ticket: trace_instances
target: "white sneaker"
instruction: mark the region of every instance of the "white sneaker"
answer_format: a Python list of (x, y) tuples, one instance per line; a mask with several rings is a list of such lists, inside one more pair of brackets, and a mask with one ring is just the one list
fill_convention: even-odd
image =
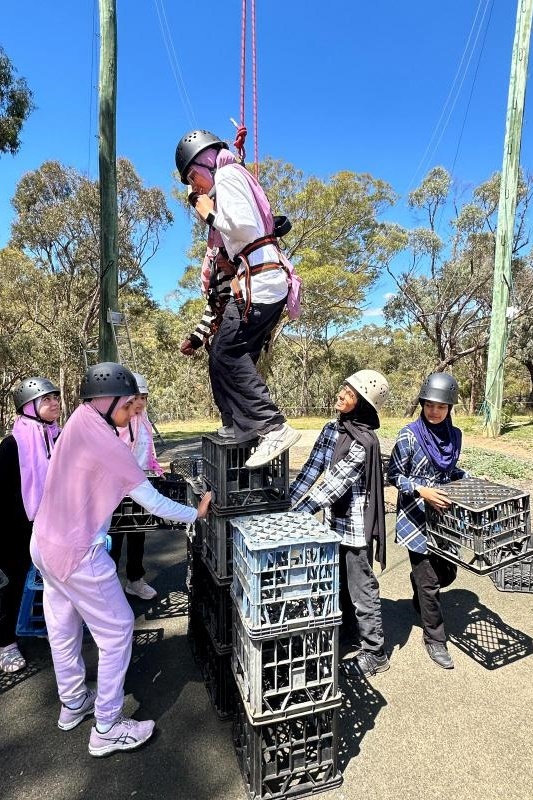
[(223, 426), (218, 428), (216, 432), (219, 437), (226, 440), (235, 440), (235, 434), (233, 426)]
[(135, 581), (127, 581), (125, 585), (125, 592), (131, 595), (135, 595), (144, 600), (150, 600), (157, 596), (157, 592), (154, 588), (147, 584), (143, 577)]
[(252, 468), (257, 467), (267, 463), (282, 453), (298, 441), (301, 437), (301, 433), (285, 423), (279, 430), (272, 431), (263, 436), (259, 445), (245, 463), (245, 467)]

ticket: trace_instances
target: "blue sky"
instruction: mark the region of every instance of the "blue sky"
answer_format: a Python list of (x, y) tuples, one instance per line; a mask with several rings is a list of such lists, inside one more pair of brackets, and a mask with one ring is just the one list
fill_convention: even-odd
[[(442, 4), (419, 0), (375, 0), (371, 3), (356, 0), (291, 0), (283, 5), (267, 0), (257, 0), (257, 53), (260, 159), (270, 154), (323, 179), (344, 168), (387, 180), (401, 196), (416, 185), (430, 167), (440, 164), (452, 171), (460, 187), (467, 190), (501, 168), (510, 63), (516, 15), (515, 0), (447, 0)], [(164, 236), (159, 253), (146, 270), (156, 299), (160, 301), (174, 288), (182, 272), (190, 240), (188, 220), (171, 197), (175, 146), (181, 135), (191, 128), (204, 127), (229, 140), (235, 132), (228, 118), (239, 118), (241, 0), (205, 0), (186, 3), (175, 0), (117, 0), (118, 28), (118, 95), (117, 154), (130, 158), (146, 185), (159, 186), (165, 193), (176, 220)], [(55, 0), (51, 3), (18, 0), (3, 7), (0, 42), (20, 74), (28, 80), (38, 107), (25, 125), (20, 154), (0, 157), (0, 247), (7, 243), (13, 211), (9, 202), (22, 175), (53, 158), (97, 178), (98, 0)], [(532, 113), (526, 104), (521, 163), (528, 169), (533, 159)], [(374, 321), (391, 286), (384, 278), (371, 294), (365, 317)], [(388, 217), (408, 225), (406, 208), (402, 200)], [(251, 130), (251, 98), (248, 92), (247, 124)], [(253, 154), (252, 134), (248, 136), (248, 153)]]

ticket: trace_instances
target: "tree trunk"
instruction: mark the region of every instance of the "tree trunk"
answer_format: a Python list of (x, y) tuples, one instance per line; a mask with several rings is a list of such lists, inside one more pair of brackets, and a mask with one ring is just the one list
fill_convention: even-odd
[(528, 402), (533, 403), (533, 361), (524, 361), (522, 362), (528, 371), (530, 376), (530, 390), (529, 395)]

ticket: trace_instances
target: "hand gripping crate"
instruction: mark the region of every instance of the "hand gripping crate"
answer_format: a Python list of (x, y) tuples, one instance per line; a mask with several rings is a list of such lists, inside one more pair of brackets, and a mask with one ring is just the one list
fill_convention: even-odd
[(533, 557), (529, 557), (515, 563), (493, 572), (490, 576), (494, 584), (499, 591), (529, 593), (533, 593)]
[(250, 636), (256, 638), (283, 633), (296, 628), (318, 627), (340, 623), (339, 588), (339, 544), (341, 537), (307, 513), (286, 512), (237, 518), (233, 518), (233, 573), (232, 595), (239, 613)]
[(202, 439), (204, 478), (213, 494), (212, 507), (216, 512), (228, 512), (243, 509), (249, 514), (263, 510), (275, 511), (286, 510), (290, 504), (288, 497), (289, 479), (289, 455), (287, 450), (266, 464), (250, 470), (244, 465), (258, 441), (255, 440), (239, 444), (233, 441), (226, 441), (215, 435), (204, 435)]
[(47, 637), (47, 632), (43, 607), (43, 580), (41, 575), (33, 564), (27, 573), (16, 627), (16, 635), (20, 637), (22, 636)]
[(233, 731), (234, 743), (237, 757), (250, 800), (284, 800), (288, 798), (298, 798), (332, 790), (341, 785), (343, 779), (338, 767), (338, 709), (330, 709), (326, 711), (294, 717), (283, 721), (254, 725), (248, 719), (241, 700), (238, 696)]
[(249, 720), (255, 725), (267, 722), (278, 722), (290, 717), (340, 707), (341, 695), (338, 689), (338, 626), (306, 629), (257, 640), (251, 639), (238, 613), (233, 608), (233, 634), (232, 669)]
[(426, 530), (429, 550), (482, 576), (533, 554), (533, 541), (531, 537), (529, 495), (514, 488), (476, 478), (464, 478), (441, 487), (452, 501), (451, 506), (439, 513), (426, 503)]

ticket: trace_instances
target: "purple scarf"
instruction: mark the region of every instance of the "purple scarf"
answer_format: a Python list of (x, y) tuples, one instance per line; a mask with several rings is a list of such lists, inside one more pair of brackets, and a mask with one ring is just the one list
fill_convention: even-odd
[(452, 425), (450, 412), (443, 422), (438, 424), (432, 424), (427, 421), (422, 411), (418, 419), (414, 422), (406, 425), (412, 432), (427, 458), (438, 469), (444, 472), (448, 472), (454, 468), (459, 458), (462, 440), (462, 434), (460, 430)]

